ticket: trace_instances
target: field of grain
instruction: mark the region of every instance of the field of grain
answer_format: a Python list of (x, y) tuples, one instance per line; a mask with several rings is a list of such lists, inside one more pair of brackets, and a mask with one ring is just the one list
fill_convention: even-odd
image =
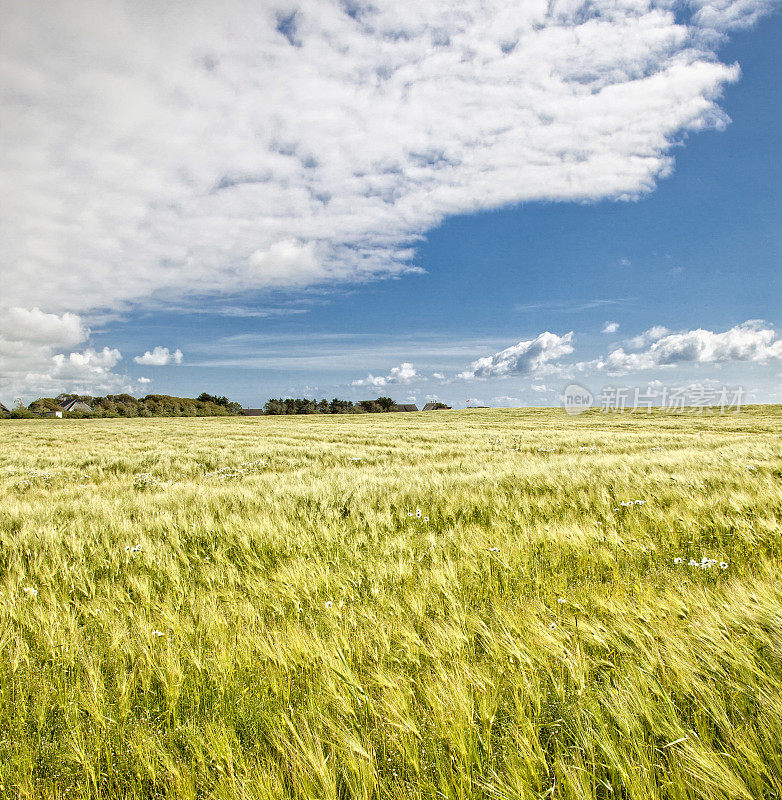
[(559, 410), (507, 410), (271, 418), (1, 421), (0, 426), (0, 796), (11, 798), (449, 798), (672, 798), (781, 798), (782, 778), (782, 407), (764, 407), (721, 415), (587, 413), (572, 419)]

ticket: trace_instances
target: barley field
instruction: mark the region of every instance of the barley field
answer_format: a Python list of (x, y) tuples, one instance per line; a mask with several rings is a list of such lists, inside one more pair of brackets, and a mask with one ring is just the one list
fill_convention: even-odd
[(782, 407), (765, 406), (719, 415), (646, 413), (568, 417), (560, 410), (508, 410), (257, 418), (0, 421), (0, 796), (7, 798), (424, 799), (509, 798), (757, 799), (782, 797)]

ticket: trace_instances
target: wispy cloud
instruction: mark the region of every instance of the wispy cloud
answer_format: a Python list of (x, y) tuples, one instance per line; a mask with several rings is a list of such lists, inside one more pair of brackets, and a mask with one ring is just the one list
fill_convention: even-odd
[(518, 304), (513, 307), (517, 311), (559, 311), (572, 312), (589, 310), (606, 307), (612, 307), (624, 305), (635, 302), (636, 298), (606, 298), (604, 299), (596, 299), (583, 302), (561, 301), (550, 301), (527, 304)]
[(612, 334), (617, 332), (619, 328), (619, 323), (611, 321), (606, 321), (600, 331), (605, 334)]

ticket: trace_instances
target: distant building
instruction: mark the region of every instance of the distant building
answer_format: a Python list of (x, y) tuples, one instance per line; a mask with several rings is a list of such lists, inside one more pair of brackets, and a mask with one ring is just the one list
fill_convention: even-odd
[[(60, 407), (61, 411), (67, 412), (84, 413), (92, 413), (92, 408), (84, 402), (77, 399), (73, 399), (61, 404)], [(61, 412), (59, 416), (62, 416)]]
[(452, 410), (452, 407), (446, 405), (438, 402), (429, 402), (424, 405), (422, 411), (442, 410)]
[(0, 417), (9, 417), (11, 412), (8, 408), (3, 405), (5, 404), (0, 403)]
[(396, 404), (389, 410), (397, 412), (416, 412), (419, 410), (415, 404)]
[(264, 408), (242, 408), (242, 416), (260, 416), (264, 414)]
[(63, 418), (63, 410), (57, 410), (55, 411), (48, 411), (43, 414), (44, 417), (49, 418)]

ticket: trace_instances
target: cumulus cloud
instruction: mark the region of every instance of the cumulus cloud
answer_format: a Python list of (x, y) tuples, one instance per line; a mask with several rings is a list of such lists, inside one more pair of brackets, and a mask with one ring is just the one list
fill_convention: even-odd
[(82, 350), (73, 350), (88, 343), (89, 331), (79, 316), (73, 313), (55, 314), (43, 312), (37, 307), (30, 309), (14, 307), (0, 312), (0, 393), (7, 397), (58, 394), (63, 391), (83, 393), (96, 393), (127, 390), (129, 381), (126, 375), (114, 373), (113, 369), (122, 358), (117, 349), (108, 348), (98, 351), (88, 347)]
[(4, 341), (23, 342), (34, 344), (68, 346), (75, 346), (86, 338), (87, 332), (79, 316), (69, 313), (60, 315), (42, 312), (38, 307), (30, 309), (11, 307), (0, 315), (0, 336)]
[(664, 326), (653, 326), (637, 336), (627, 340), (626, 345), (635, 350), (641, 349), (662, 338), (670, 333), (669, 329)]
[(615, 374), (672, 366), (679, 364), (741, 362), (763, 362), (782, 359), (782, 340), (777, 338), (775, 330), (760, 320), (751, 320), (725, 331), (717, 333), (701, 329), (663, 335), (659, 337), (646, 349), (639, 352), (627, 352), (622, 348), (615, 349), (604, 358), (590, 363), (592, 367)]
[(476, 360), (463, 372), (459, 373), (457, 377), (464, 380), (521, 375), (543, 374), (557, 370), (551, 362), (574, 351), (571, 343), (573, 336), (572, 331), (562, 336), (547, 332), (539, 334), (535, 339), (523, 341), (491, 355)]
[(606, 321), (602, 327), (601, 332), (605, 334), (612, 334), (618, 331), (620, 325), (616, 322)]
[(146, 351), (143, 355), (134, 357), (134, 362), (141, 365), (158, 366), (164, 366), (174, 364), (181, 364), (183, 359), (183, 352), (179, 349), (172, 352), (167, 347), (157, 346), (151, 351)]
[(723, 126), (728, 120), (717, 104), (723, 87), (739, 77), (738, 66), (719, 63), (713, 41), (699, 31), (751, 25), (771, 2), (712, 0), (674, 10), (670, 0), (502, 0), (488, 5), (478, 0), (346, 2), (303, 0), (294, 7), (271, 3), (164, 4), (60, 0), (56, 4), (11, 0), (3, 4), (0, 172), (8, 191), (1, 221), (3, 303), (61, 313), (133, 304), (151, 296), (224, 295), (248, 289), (376, 278), (411, 270), (412, 246), (444, 217), (523, 201), (633, 198), (650, 190), (673, 169), (672, 151), (687, 133)]
[(53, 357), (54, 368), (52, 372), (52, 378), (70, 381), (80, 381), (89, 382), (93, 379), (99, 381), (110, 373), (111, 369), (122, 359), (121, 353), (116, 349), (104, 347), (102, 351), (88, 349), (81, 352), (73, 352), (68, 355), (58, 354)]
[(407, 362), (403, 362), (400, 366), (392, 368), (387, 376), (374, 376), (370, 373), (365, 379), (354, 380), (351, 384), (353, 386), (361, 386), (384, 387), (388, 385), (409, 384), (413, 378), (418, 377), (418, 373), (411, 363)]

